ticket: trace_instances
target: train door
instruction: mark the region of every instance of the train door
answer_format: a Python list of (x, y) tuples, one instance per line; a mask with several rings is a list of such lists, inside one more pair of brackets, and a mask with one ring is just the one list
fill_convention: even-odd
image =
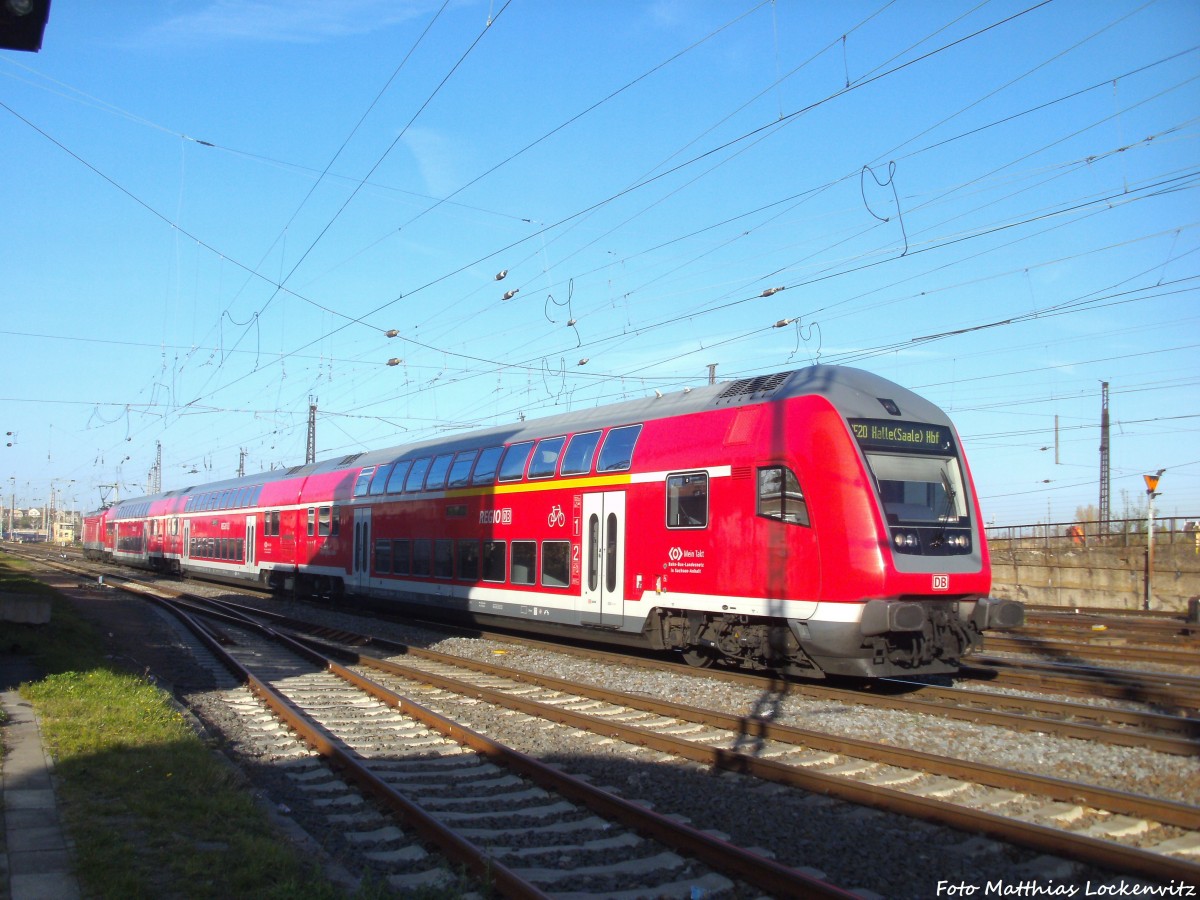
[(350, 577), (350, 590), (364, 588), (369, 584), (371, 549), (371, 511), (369, 507), (354, 509), (354, 527), (351, 576)]
[(245, 521), (246, 527), (245, 531), (244, 554), (244, 561), (247, 566), (254, 566), (256, 563), (256, 520), (254, 516), (247, 516)]
[(190, 559), (190, 551), (191, 547), (190, 540), (190, 526), (191, 520), (189, 519), (184, 521), (183, 530), (183, 537), (181, 549), (181, 557), (185, 562)]
[(622, 625), (624, 601), (624, 537), (625, 493), (620, 491), (583, 494), (583, 564), (581, 576), (581, 622), (588, 624), (616, 627)]

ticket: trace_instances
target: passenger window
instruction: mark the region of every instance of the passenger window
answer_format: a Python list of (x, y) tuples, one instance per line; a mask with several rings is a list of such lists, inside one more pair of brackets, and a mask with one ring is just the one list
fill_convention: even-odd
[(560, 470), (561, 475), (585, 474), (590, 472), (593, 458), (600, 438), (601, 431), (573, 435), (567, 446)]
[(525, 466), (533, 447), (533, 440), (510, 445), (505, 452), (499, 470), (499, 482), (519, 480), (524, 474)]
[(570, 583), (570, 543), (566, 541), (547, 541), (542, 544), (542, 562), (541, 585), (547, 587), (567, 587)]
[(608, 434), (601, 449), (597, 466), (597, 472), (621, 471), (630, 469), (634, 447), (643, 425), (638, 424), (611, 429)]
[(708, 474), (702, 472), (673, 475), (668, 475), (666, 482), (667, 506), (667, 527), (672, 528), (705, 528), (708, 523)]
[(391, 541), (386, 539), (379, 539), (375, 541), (374, 566), (376, 572), (383, 574), (390, 574), (392, 570)]
[(403, 490), (403, 486), (411, 465), (410, 461), (399, 461), (393, 464), (393, 468), (386, 485), (386, 491), (388, 494), (399, 493)]
[(404, 492), (415, 492), (420, 490), (425, 479), (431, 461), (428, 457), (418, 459), (414, 462), (405, 481)]
[(375, 466), (363, 468), (356, 480), (353, 490), (353, 497), (360, 497), (367, 496), (370, 482), (372, 475), (375, 470)]
[(453, 574), (453, 542), (448, 539), (439, 539), (434, 542), (434, 578), (451, 578)]
[(481, 451), (471, 479), (471, 484), (490, 484), (494, 482), (498, 463), (504, 451), (503, 446), (485, 448)]
[(378, 496), (384, 494), (386, 489), (387, 483), (395, 463), (390, 463), (376, 469), (375, 473), (371, 480), (369, 491), (369, 496)]
[(440, 490), (444, 488), (448, 472), (453, 458), (453, 453), (436, 456), (431, 465), (425, 483), (424, 490), (429, 491)]
[(412, 542), (412, 575), (428, 577), (432, 570), (432, 541), (428, 539), (417, 539)]
[(457, 578), (466, 581), (478, 581), (480, 566), (480, 543), (475, 540), (459, 540), (457, 547)]
[(536, 583), (536, 543), (532, 541), (513, 541), (512, 547), (511, 580), (512, 584), (531, 585)]
[(806, 526), (810, 525), (806, 503), (797, 478), (790, 468), (783, 466), (762, 467), (758, 471), (758, 483), (757, 514), (765, 517), (779, 520), (784, 522)]
[(482, 580), (490, 582), (504, 582), (506, 578), (506, 544), (502, 541), (484, 541), (482, 549)]
[(453, 488), (465, 487), (469, 484), (471, 470), (478, 451), (461, 451), (455, 458), (447, 480), (447, 488)]
[(547, 438), (538, 442), (529, 466), (528, 475), (529, 479), (552, 477), (555, 473), (559, 456), (566, 437)]
[(412, 573), (410, 561), (410, 542), (407, 540), (395, 540), (392, 547), (393, 569), (394, 574), (403, 575), (408, 575)]

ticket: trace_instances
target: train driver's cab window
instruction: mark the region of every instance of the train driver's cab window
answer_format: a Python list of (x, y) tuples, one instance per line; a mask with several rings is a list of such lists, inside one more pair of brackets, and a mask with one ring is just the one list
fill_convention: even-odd
[(639, 424), (611, 429), (604, 441), (597, 464), (597, 472), (623, 471), (630, 468), (634, 447), (641, 430), (642, 426)]
[(708, 523), (708, 474), (704, 472), (668, 475), (666, 482), (667, 506), (667, 527), (672, 528), (705, 528)]
[(790, 468), (783, 466), (772, 466), (759, 468), (757, 486), (758, 490), (757, 507), (758, 515), (793, 524), (810, 525), (806, 503), (797, 478)]
[(529, 479), (539, 479), (553, 476), (557, 468), (558, 459), (566, 437), (547, 438), (538, 442), (529, 466), (528, 475)]
[(563, 459), (560, 470), (561, 475), (572, 475), (587, 474), (591, 469), (593, 457), (601, 435), (599, 431), (577, 434), (572, 436), (563, 455)]
[(357, 477), (353, 490), (353, 497), (359, 497), (367, 496), (372, 475), (375, 471), (375, 467), (371, 466), (363, 469)]
[(480, 453), (471, 478), (471, 483), (476, 485), (483, 484), (490, 484), (494, 482), (499, 461), (504, 451), (504, 446), (484, 448)]
[(498, 480), (502, 482), (519, 480), (523, 476), (527, 462), (533, 447), (533, 441), (525, 441), (508, 446), (502, 459), (499, 470)]
[(311, 507), (307, 509), (307, 536), (310, 537), (314, 536), (315, 516), (315, 508)]

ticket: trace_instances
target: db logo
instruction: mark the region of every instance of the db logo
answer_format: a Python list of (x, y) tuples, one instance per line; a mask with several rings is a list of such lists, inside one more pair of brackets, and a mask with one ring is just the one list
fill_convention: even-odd
[(681, 547), (672, 547), (669, 552), (669, 557), (671, 561), (676, 562), (681, 561), (683, 554)]
[(949, 591), (949, 576), (945, 574), (936, 574), (932, 576), (932, 591)]

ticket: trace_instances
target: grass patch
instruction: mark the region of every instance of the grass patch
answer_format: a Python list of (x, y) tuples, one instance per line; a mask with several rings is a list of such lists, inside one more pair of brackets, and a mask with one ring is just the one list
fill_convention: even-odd
[(297, 857), (290, 846), (273, 838), (264, 814), (238, 785), (232, 770), (213, 758), (161, 691), (136, 676), (102, 669), (55, 674), (22, 690), (37, 706), (45, 738), (55, 758), (65, 819), (76, 845), (78, 871), (89, 892), (108, 897), (170, 896), (207, 897), (338, 897), (341, 893)]
[[(100, 637), (64, 597), (31, 576), (29, 564), (6, 555), (0, 558), (0, 591), (51, 597), (52, 625), (42, 627), (6, 622), (0, 630), (0, 654), (30, 655), (49, 676), (20, 688), (37, 710), (44, 740), (53, 757), (64, 823), (75, 845), (76, 868), (85, 896), (113, 898), (172, 897), (338, 898), (345, 894), (325, 879), (312, 861), (301, 858), (291, 844), (275, 834), (265, 814), (240, 785), (233, 770), (213, 756), (161, 689), (106, 662)], [(367, 888), (360, 897), (383, 895)]]

